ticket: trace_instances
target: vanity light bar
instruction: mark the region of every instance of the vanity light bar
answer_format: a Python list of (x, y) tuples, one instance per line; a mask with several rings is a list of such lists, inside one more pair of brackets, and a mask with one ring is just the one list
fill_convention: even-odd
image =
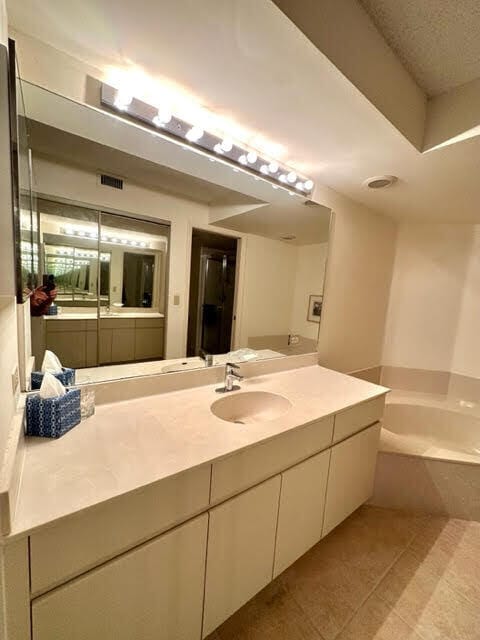
[(125, 89), (117, 89), (102, 82), (101, 91), (101, 104), (115, 111), (147, 125), (170, 137), (181, 141), (184, 147), (206, 152), (211, 156), (210, 160), (220, 159), (234, 166), (234, 171), (241, 170), (248, 173), (257, 180), (262, 179), (272, 184), (273, 188), (281, 188), (287, 190), (290, 194), (310, 198), (314, 188), (314, 182), (309, 178), (300, 174), (295, 170), (277, 161), (266, 157), (261, 153), (229, 138), (222, 138), (210, 132), (204, 130), (201, 126), (190, 123), (177, 117), (167, 108), (155, 107), (136, 98)]
[[(142, 240), (128, 239), (124, 237), (111, 236), (102, 234), (101, 237), (101, 241), (105, 243), (135, 247), (142, 248), (149, 248), (150, 244), (147, 242)], [(65, 235), (97, 240), (98, 238), (98, 234), (96, 230), (92, 230), (88, 228), (75, 227), (71, 225), (61, 228), (61, 232)]]

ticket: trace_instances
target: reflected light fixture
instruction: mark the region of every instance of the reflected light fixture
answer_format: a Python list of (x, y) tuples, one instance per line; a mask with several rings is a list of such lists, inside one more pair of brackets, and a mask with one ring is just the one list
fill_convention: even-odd
[(168, 104), (154, 106), (135, 97), (128, 87), (119, 89), (102, 82), (101, 93), (101, 105), (141, 122), (156, 131), (155, 135), (167, 136), (186, 150), (200, 151), (214, 158), (221, 155), (223, 163), (232, 165), (235, 171), (241, 170), (253, 177), (270, 183), (278, 188), (285, 189), (292, 195), (311, 198), (314, 186), (311, 179), (257, 150), (226, 136), (219, 136), (215, 131), (208, 131), (208, 118), (197, 118), (197, 122), (189, 122), (174, 113)]

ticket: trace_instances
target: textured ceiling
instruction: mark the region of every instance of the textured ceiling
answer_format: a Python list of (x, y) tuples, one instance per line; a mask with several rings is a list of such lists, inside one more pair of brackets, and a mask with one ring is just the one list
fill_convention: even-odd
[(480, 77), (480, 0), (359, 0), (388, 43), (402, 61), (420, 86), (431, 96), (440, 94), (474, 79)]

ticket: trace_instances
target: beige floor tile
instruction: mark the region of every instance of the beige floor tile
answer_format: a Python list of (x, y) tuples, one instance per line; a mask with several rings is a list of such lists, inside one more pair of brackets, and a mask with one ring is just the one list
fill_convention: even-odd
[(445, 579), (430, 571), (428, 564), (408, 550), (402, 556), (381, 583), (375, 593), (386, 601), (397, 614), (425, 640), (480, 640), (480, 614), (478, 608), (451, 587)]
[(267, 587), (223, 624), (207, 640), (323, 640), (323, 639), (281, 583), (277, 580)]
[(410, 548), (413, 554), (437, 577), (445, 579), (452, 588), (480, 607), (480, 523), (454, 519), (432, 519), (422, 531), (414, 540)]
[(397, 615), (387, 603), (375, 595), (372, 595), (356, 614), (344, 630), (338, 637), (338, 640), (422, 640), (422, 638)]
[(374, 588), (386, 571), (425, 523), (425, 519), (389, 510), (372, 507), (363, 507), (281, 575), (281, 580), (326, 640), (333, 640)]

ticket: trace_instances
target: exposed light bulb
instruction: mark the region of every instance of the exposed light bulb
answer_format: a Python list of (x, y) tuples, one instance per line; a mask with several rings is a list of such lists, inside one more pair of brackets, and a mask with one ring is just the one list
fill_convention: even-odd
[(204, 130), (201, 127), (197, 126), (193, 126), (192, 128), (188, 130), (185, 137), (191, 142), (196, 142), (202, 138), (204, 134)]
[(220, 144), (222, 151), (227, 152), (231, 151), (233, 147), (233, 143), (230, 139), (226, 138), (222, 140), (222, 141)]
[(142, 247), (146, 247), (147, 246), (146, 242), (140, 242), (140, 246)]
[(122, 244), (127, 244), (128, 242), (126, 238), (123, 238), (121, 241)]
[(117, 91), (116, 96), (114, 100), (114, 106), (118, 109), (123, 111), (127, 110), (133, 99), (133, 97), (127, 90), (121, 89)]
[(285, 174), (281, 174), (279, 177), (279, 181), (283, 183), (285, 183), (287, 180), (287, 176)]
[(310, 191), (312, 189), (313, 189), (314, 184), (312, 180), (309, 179), (304, 182), (304, 188), (308, 191)]
[(268, 166), (266, 164), (262, 164), (260, 168), (260, 172), (263, 174), (268, 174)]
[(115, 237), (113, 237), (109, 240), (113, 243), (117, 243), (118, 241), (119, 240)]
[(297, 187), (295, 188), (302, 191), (304, 187), (303, 183), (301, 182), (297, 182), (297, 183), (295, 186)]
[(158, 109), (157, 115), (152, 120), (153, 124), (158, 127), (162, 127), (169, 123), (173, 117), (171, 111), (165, 108), (161, 108), (163, 109)]
[(248, 163), (252, 164), (256, 163), (258, 158), (257, 153), (251, 151), (247, 154), (246, 158), (248, 162)]
[(220, 144), (221, 143), (216, 143), (214, 147), (214, 152), (218, 154), (223, 154), (223, 150)]
[(136, 242), (138, 241), (132, 240), (130, 244), (133, 246), (137, 246), (138, 243)]
[(247, 156), (244, 154), (242, 154), (239, 158), (238, 160), (240, 164), (245, 165), (246, 165), (248, 161), (247, 160)]
[(271, 173), (275, 173), (278, 171), (279, 167), (278, 163), (274, 161), (272, 161), (268, 166), (269, 172)]
[(297, 179), (297, 174), (294, 172), (292, 171), (288, 173), (287, 177), (287, 181), (290, 183), (294, 183)]
[(83, 237), (87, 234), (84, 233), (86, 232), (81, 230), (79, 232), (78, 230), (78, 235), (82, 237)]

